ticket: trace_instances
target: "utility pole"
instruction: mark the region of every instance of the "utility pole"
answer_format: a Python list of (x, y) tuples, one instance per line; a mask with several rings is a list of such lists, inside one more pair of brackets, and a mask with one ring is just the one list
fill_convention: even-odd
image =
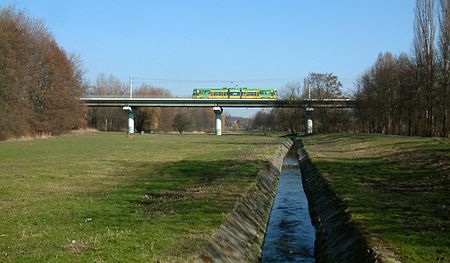
[(311, 99), (310, 87), (309, 83), (309, 79), (306, 80), (308, 91), (308, 99)]
[(133, 86), (133, 76), (131, 75), (129, 76), (130, 82), (130, 98), (132, 98)]
[[(310, 107), (312, 106), (307, 106), (305, 109), (305, 134), (307, 135), (311, 135), (313, 132), (313, 114), (314, 108)], [(308, 93), (308, 100), (311, 100), (311, 95), (309, 82), (309, 78), (305, 78), (304, 81), (304, 85), (306, 89), (307, 87)]]
[(311, 97), (309, 83), (309, 79), (307, 78), (304, 79), (304, 84), (305, 90), (305, 92), (307, 88), (308, 94), (308, 99), (311, 99)]

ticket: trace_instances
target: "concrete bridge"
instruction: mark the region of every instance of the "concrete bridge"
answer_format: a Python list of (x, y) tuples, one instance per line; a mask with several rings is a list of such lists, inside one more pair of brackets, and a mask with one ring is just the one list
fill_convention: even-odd
[(221, 135), (221, 115), (223, 111), (223, 107), (254, 108), (304, 108), (306, 111), (306, 119), (305, 126), (307, 134), (312, 134), (313, 118), (312, 113), (315, 108), (352, 108), (356, 106), (356, 101), (349, 99), (311, 99), (289, 100), (259, 99), (203, 99), (181, 98), (117, 98), (96, 97), (80, 98), (80, 100), (90, 107), (121, 107), (128, 112), (128, 133), (134, 133), (134, 129), (135, 107), (208, 107), (212, 108), (215, 114), (215, 127), (216, 135)]

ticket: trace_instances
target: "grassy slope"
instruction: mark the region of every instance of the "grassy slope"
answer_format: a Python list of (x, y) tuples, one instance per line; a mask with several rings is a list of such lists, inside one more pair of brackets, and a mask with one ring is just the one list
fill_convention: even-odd
[(315, 164), (331, 184), (334, 190), (345, 199), (348, 204), (353, 217), (362, 224), (371, 236), (380, 238), (397, 253), (403, 262), (450, 262), (450, 140), (434, 138), (413, 138), (389, 136), (354, 135), (321, 135), (304, 138), (305, 146)]
[(255, 181), (257, 167), (266, 155), (274, 153), (281, 140), (274, 137), (254, 136), (156, 135), (135, 136), (127, 139), (123, 134), (99, 133), (90, 133), (81, 135), (66, 136), (43, 140), (15, 142), (0, 142), (0, 261), (18, 261), (25, 262), (46, 261), (50, 262), (71, 261), (133, 261), (137, 262), (148, 261), (176, 262), (189, 260), (198, 253), (241, 195)]

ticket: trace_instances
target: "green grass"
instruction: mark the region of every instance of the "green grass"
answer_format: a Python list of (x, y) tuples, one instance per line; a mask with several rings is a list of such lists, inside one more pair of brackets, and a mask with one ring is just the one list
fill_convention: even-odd
[(257, 168), (269, 154), (273, 154), (282, 140), (276, 137), (243, 135), (239, 136), (177, 135), (150, 135), (127, 137), (123, 134), (93, 132), (84, 134), (64, 136), (43, 140), (0, 142), (0, 261), (13, 262), (64, 262), (68, 261), (95, 262), (115, 262), (119, 261), (140, 262), (180, 262), (189, 261), (197, 255), (245, 191), (255, 182)]
[(394, 250), (402, 262), (450, 262), (450, 140), (438, 138), (418, 138), (391, 136), (351, 135), (331, 134), (304, 137), (305, 148), (309, 153), (314, 163), (330, 183), (335, 192), (345, 200), (354, 219), (363, 226), (368, 235), (375, 239), (373, 243), (377, 239)]

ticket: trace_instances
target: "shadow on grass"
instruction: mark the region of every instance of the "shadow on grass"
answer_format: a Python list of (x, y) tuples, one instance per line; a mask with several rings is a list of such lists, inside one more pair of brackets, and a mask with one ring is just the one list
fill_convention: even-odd
[(403, 261), (428, 262), (445, 262), (450, 261), (450, 241), (447, 234), (450, 227), (450, 161), (450, 141), (446, 139), (358, 134), (327, 134), (305, 139), (306, 148), (313, 154), (317, 154), (317, 159), (313, 158), (314, 163), (330, 183), (334, 191), (340, 195), (348, 204), (353, 217), (366, 226), (371, 235), (378, 236), (398, 249)]
[[(310, 144), (312, 145), (327, 145), (336, 143), (347, 139), (347, 136), (342, 134), (328, 134), (326, 135), (318, 135), (321, 136), (320, 141), (316, 141), (313, 143)], [(303, 135), (305, 136), (301, 136), (301, 138), (306, 138), (311, 137), (311, 138), (315, 136), (316, 135)]]
[(129, 202), (136, 204), (143, 208), (149, 216), (181, 214), (185, 213), (193, 216), (201, 215), (227, 213), (232, 208), (239, 197), (245, 194), (245, 190), (251, 183), (256, 181), (257, 175), (257, 169), (261, 165), (262, 161), (242, 161), (231, 159), (210, 161), (184, 160), (175, 162), (147, 163), (139, 163), (133, 165), (138, 167), (133, 173), (133, 180), (124, 188), (135, 193)]
[(211, 161), (185, 160), (170, 162), (143, 162), (133, 163), (121, 161), (116, 164), (122, 166), (121, 172), (110, 176), (118, 180), (114, 186), (80, 197), (94, 200), (95, 208), (91, 205), (83, 211), (79, 211), (79, 218), (93, 218), (89, 226), (99, 228), (109, 226), (132, 231), (139, 229), (136, 233), (136, 240), (148, 238), (148, 242), (165, 243), (156, 253), (169, 256), (181, 256), (175, 262), (186, 261), (180, 259), (198, 254), (206, 244), (211, 234), (218, 229), (221, 223), (252, 184), (256, 182), (258, 168), (264, 165), (264, 161), (243, 161), (232, 159), (223, 159)]
[[(227, 142), (227, 145), (250, 145), (261, 146), (261, 143), (259, 142)], [(278, 141), (273, 141), (271, 142), (266, 142), (263, 144), (268, 145), (280, 145), (280, 142)], [(213, 145), (217, 144), (218, 145), (223, 145), (223, 142), (215, 142), (211, 141), (213, 142), (208, 142), (208, 144), (213, 144)]]

